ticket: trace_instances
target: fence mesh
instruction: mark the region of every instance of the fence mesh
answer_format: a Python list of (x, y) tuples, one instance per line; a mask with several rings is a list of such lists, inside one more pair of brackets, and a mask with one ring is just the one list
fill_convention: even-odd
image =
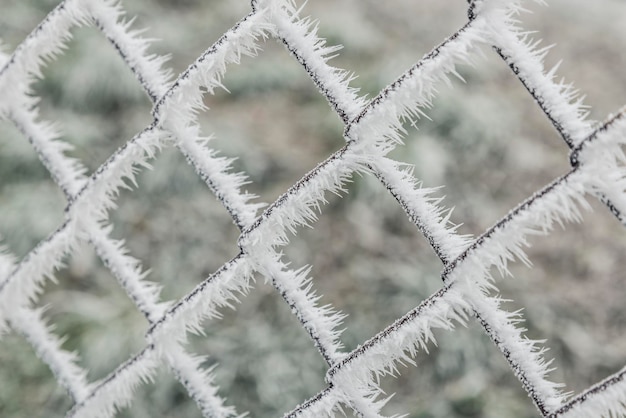
[[(21, 333), (75, 402), (67, 417), (109, 417), (131, 402), (136, 388), (151, 379), (159, 366), (166, 364), (207, 418), (237, 416), (238, 412), (220, 396), (212, 374), (201, 367), (203, 360), (185, 349), (190, 333), (201, 334), (205, 320), (219, 321), (220, 311), (251, 291), (254, 275), (263, 275), (289, 307), (327, 364), (326, 388), (284, 416), (331, 416), (351, 409), (356, 416), (379, 417), (386, 400), (378, 382), (434, 342), (433, 332), (476, 320), (501, 353), (540, 414), (545, 417), (625, 416), (626, 388), (623, 369), (574, 396), (560, 392), (561, 385), (547, 379), (550, 368), (541, 342), (525, 338), (520, 313), (504, 310), (491, 270), (506, 274), (509, 261), (529, 262), (523, 251), (532, 235), (548, 235), (555, 225), (579, 221), (588, 194), (598, 199), (623, 224), (626, 204), (622, 146), (626, 121), (622, 111), (597, 126), (587, 121), (584, 104), (575, 91), (542, 65), (546, 50), (537, 48), (516, 20), (524, 1), (485, 0), (469, 2), (467, 22), (369, 101), (350, 86), (353, 75), (327, 62), (339, 50), (318, 37), (316, 22), (300, 16), (300, 5), (290, 0), (252, 0), (251, 11), (173, 80), (165, 66), (166, 58), (148, 53), (149, 44), (124, 16), (121, 5), (112, 0), (66, 0), (60, 3), (10, 55), (0, 57), (0, 114), (26, 137), (67, 200), (64, 221), (19, 262), (7, 250), (0, 259), (0, 326)], [(510, 67), (570, 149), (570, 170), (527, 198), (476, 239), (457, 233), (435, 189), (423, 188), (410, 169), (387, 155), (402, 142), (405, 123), (420, 118), (436, 96), (438, 86), (459, 75), (456, 66), (471, 63), (481, 46), (493, 47), (505, 65)], [(321, 305), (308, 269), (292, 269), (282, 250), (303, 226), (314, 226), (330, 193), (348, 194), (347, 182), (356, 174), (375, 178), (386, 188), (429, 243), (442, 265), (442, 287), (393, 323), (348, 353), (343, 350), (340, 329), (344, 316), (331, 306)], [(274, 37), (288, 49), (344, 124), (345, 146), (325, 159), (265, 208), (250, 201), (254, 197), (242, 189), (247, 177), (232, 170), (232, 161), (217, 155), (201, 132), (197, 114), (205, 109), (204, 96), (222, 87), (224, 73), (244, 56), (255, 56), (263, 43)], [(147, 272), (118, 239), (111, 238), (110, 216), (121, 188), (127, 187), (163, 148), (177, 148), (231, 216), (239, 231), (238, 254), (177, 301), (161, 301), (158, 286), (146, 280)], [(90, 174), (81, 161), (67, 156), (68, 144), (59, 139), (54, 125), (41, 119), (31, 84), (41, 76), (43, 67), (63, 50), (73, 28), (85, 25), (96, 27), (125, 62), (152, 103), (152, 121)], [(72, 254), (88, 242), (150, 325), (146, 334), (145, 347), (102, 380), (89, 383), (86, 371), (77, 365), (77, 355), (62, 349), (63, 341), (44, 320), (44, 311), (35, 307), (44, 285)]]

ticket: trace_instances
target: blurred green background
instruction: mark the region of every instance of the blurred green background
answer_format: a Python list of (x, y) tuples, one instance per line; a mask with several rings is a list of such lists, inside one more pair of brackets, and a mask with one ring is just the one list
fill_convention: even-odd
[[(415, 174), (428, 186), (444, 186), (445, 206), (456, 208), (452, 218), (462, 233), (480, 234), (521, 200), (568, 169), (568, 150), (533, 100), (493, 51), (485, 47), (473, 66), (459, 68), (467, 83), (455, 80), (451, 89), (444, 85), (428, 114), (432, 121), (421, 119), (392, 157), (415, 165)], [(529, 254), (535, 268), (513, 265), (514, 277), (498, 282), (509, 310), (524, 309), (528, 337), (546, 340), (556, 368), (550, 378), (566, 384), (565, 391), (577, 392), (624, 366), (626, 348), (625, 231), (605, 208), (592, 201), (594, 211), (586, 214), (584, 223), (555, 230), (549, 238), (534, 238)], [(345, 198), (332, 197), (313, 229), (303, 229), (284, 252), (295, 268), (310, 263), (316, 287), (326, 302), (348, 314), (342, 339), (348, 351), (377, 332), (439, 288), (441, 264), (389, 194), (374, 178), (354, 177)], [(248, 189), (269, 203), (318, 162), (343, 145), (342, 125), (302, 69), (281, 45), (270, 39), (258, 57), (229, 68), (223, 84), (230, 90), (205, 99), (210, 110), (200, 116), (205, 133), (216, 135), (211, 144), (224, 155), (238, 157), (235, 168), (250, 174)], [(153, 163), (154, 169), (138, 175), (139, 189), (122, 192), (112, 216), (115, 237), (124, 238), (133, 255), (152, 271), (149, 279), (162, 284), (164, 299), (179, 298), (237, 253), (237, 232), (228, 215), (176, 150), (165, 150)], [(255, 417), (279, 416), (324, 388), (325, 364), (279, 295), (260, 277), (253, 292), (219, 321), (206, 324), (206, 337), (192, 338), (190, 351), (210, 356), (205, 366), (215, 366), (216, 379), (229, 403)], [(76, 30), (66, 52), (47, 67), (33, 91), (40, 97), (42, 118), (59, 122), (65, 139), (76, 147), (72, 154), (93, 170), (150, 121), (150, 103), (126, 66), (98, 31), (90, 27)], [(320, 20), (320, 35), (345, 47), (331, 63), (360, 75), (354, 84), (370, 98), (466, 21), (466, 2), (429, 0), (310, 0), (304, 12)], [(539, 415), (500, 354), (474, 322), (466, 328), (437, 333), (438, 346), (416, 358), (418, 366), (401, 369), (401, 377), (382, 380), (386, 393), (396, 393), (384, 413), (408, 413), (408, 417), (533, 417)], [(622, 0), (551, 0), (546, 8), (527, 1), (530, 12), (520, 16), (521, 25), (549, 44), (556, 44), (546, 61), (550, 67), (562, 59), (559, 73), (586, 94), (592, 119), (601, 120), (626, 102), (626, 2)], [(100, 379), (142, 347), (147, 324), (89, 247), (73, 254), (40, 299), (57, 334), (67, 336), (64, 348), (78, 351), (91, 380)], [(0, 121), (0, 235), (7, 248), (21, 258), (62, 221), (65, 200), (24, 138), (7, 121)], [(171, 55), (170, 66), (179, 73), (250, 9), (247, 0), (126, 0), (121, 3), (148, 37), (159, 39), (152, 51)], [(22, 337), (11, 333), (0, 340), (0, 417), (60, 417), (72, 403)], [(164, 369), (153, 384), (142, 387), (124, 417), (200, 417), (200, 413), (179, 384)], [(9, 54), (57, 3), (51, 0), (1, 0), (0, 35)]]

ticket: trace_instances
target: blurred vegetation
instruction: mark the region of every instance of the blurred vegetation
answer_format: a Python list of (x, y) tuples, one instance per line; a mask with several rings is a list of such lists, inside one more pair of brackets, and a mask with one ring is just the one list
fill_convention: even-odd
[[(467, 84), (454, 80), (452, 89), (443, 86), (428, 115), (432, 120), (420, 119), (392, 157), (415, 165), (415, 174), (428, 186), (446, 185), (441, 191), (462, 233), (477, 235), (537, 189), (568, 169), (568, 151), (528, 94), (496, 55), (486, 47), (473, 68), (460, 68)], [(583, 222), (534, 241), (529, 253), (535, 268), (513, 266), (514, 277), (498, 282), (511, 310), (524, 308), (529, 338), (546, 339), (557, 368), (551, 378), (567, 382), (566, 391), (578, 391), (623, 366), (626, 343), (623, 275), (626, 241), (622, 228), (603, 207), (594, 203), (594, 210)], [(342, 342), (350, 350), (439, 289), (441, 264), (386, 190), (373, 177), (354, 177), (347, 197), (331, 197), (314, 229), (304, 229), (284, 251), (295, 267), (310, 264), (322, 300), (349, 314)], [(342, 125), (298, 64), (277, 42), (267, 41), (260, 56), (229, 69), (224, 84), (230, 90), (205, 99), (210, 110), (201, 116), (204, 132), (216, 135), (211, 144), (225, 155), (238, 157), (234, 167), (250, 174), (250, 190), (269, 203), (318, 162), (343, 145)], [(133, 255), (152, 271), (150, 279), (163, 285), (163, 298), (179, 298), (236, 253), (237, 231), (227, 214), (176, 150), (165, 150), (138, 179), (139, 189), (121, 193), (118, 209), (111, 214), (115, 237), (124, 238)], [(324, 388), (325, 364), (279, 295), (260, 277), (254, 290), (220, 320), (207, 324), (206, 337), (191, 338), (191, 351), (210, 356), (205, 366), (214, 367), (221, 393), (241, 412), (250, 411), (252, 416), (278, 416)], [(92, 170), (150, 121), (150, 104), (130, 72), (103, 37), (92, 28), (77, 29), (66, 53), (46, 68), (43, 79), (34, 85), (44, 119), (57, 121), (76, 155)], [(384, 412), (409, 413), (409, 417), (532, 417), (538, 415), (500, 354), (474, 322), (464, 329), (437, 333), (438, 346), (418, 355), (417, 365), (381, 382), (388, 394), (396, 393)], [(321, 35), (346, 47), (333, 63), (360, 75), (354, 84), (370, 97), (466, 21), (465, 2), (344, 0), (317, 0), (304, 10), (320, 20)], [(47, 306), (47, 317), (67, 339), (64, 348), (77, 351), (92, 380), (101, 378), (142, 347), (147, 324), (88, 246), (67, 259), (66, 265), (46, 287), (39, 305)], [(546, 44), (557, 43), (548, 59), (549, 66), (563, 59), (559, 73), (586, 93), (592, 117), (600, 120), (623, 104), (626, 81), (624, 61), (626, 5), (620, 0), (552, 0), (549, 9), (531, 5), (533, 12), (520, 17), (525, 28), (539, 31)], [(0, 234), (9, 250), (21, 258), (60, 223), (65, 202), (25, 139), (6, 122), (0, 122)], [(248, 1), (200, 0), (157, 1), (125, 0), (124, 7), (137, 18), (136, 27), (149, 27), (146, 36), (160, 39), (153, 51), (171, 55), (170, 65), (178, 73), (249, 10)], [(72, 404), (22, 337), (11, 334), (0, 340), (0, 417), (62, 416)], [(179, 384), (164, 369), (151, 385), (142, 386), (131, 408), (120, 414), (124, 417), (196, 417), (200, 414)], [(59, 1), (4, 0), (0, 21), (0, 37), (9, 53)]]

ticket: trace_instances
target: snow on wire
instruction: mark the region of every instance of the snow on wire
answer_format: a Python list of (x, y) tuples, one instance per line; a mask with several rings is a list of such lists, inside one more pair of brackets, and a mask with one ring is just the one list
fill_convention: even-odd
[[(291, 0), (252, 0), (252, 10), (173, 81), (163, 57), (148, 54), (149, 43), (131, 25), (117, 0), (63, 0), (10, 56), (0, 56), (0, 116), (12, 122), (28, 139), (68, 201), (64, 222), (19, 262), (7, 252), (0, 254), (0, 330), (10, 327), (23, 335), (75, 402), (68, 417), (110, 417), (132, 401), (134, 389), (150, 379), (161, 364), (167, 365), (206, 417), (231, 417), (239, 414), (220, 397), (212, 375), (200, 367), (203, 359), (183, 350), (189, 332), (201, 332), (203, 321), (217, 317), (219, 309), (236, 301), (238, 296), (251, 290), (253, 273), (264, 275), (290, 307), (328, 365), (325, 389), (284, 416), (296, 417), (332, 416), (347, 407), (361, 417), (379, 417), (386, 400), (377, 384), (379, 376), (396, 371), (397, 363), (406, 361), (432, 341), (435, 328), (451, 329), (475, 317), (505, 358), (543, 417), (626, 416), (626, 368), (577, 395), (568, 399), (546, 376), (550, 367), (540, 343), (526, 338), (519, 326), (520, 314), (504, 311), (499, 298), (491, 296), (496, 285), (490, 271), (493, 266), (506, 273), (509, 260), (527, 261), (523, 251), (528, 234), (548, 234), (556, 223), (579, 221), (587, 193), (598, 197), (623, 224), (626, 205), (622, 147), (626, 137), (626, 117), (621, 112), (596, 129), (585, 118), (584, 106), (570, 86), (554, 81), (555, 71), (546, 71), (542, 63), (546, 50), (538, 50), (514, 19), (525, 3), (521, 0), (484, 0), (469, 2), (468, 22), (368, 102), (349, 86), (352, 75), (327, 63), (337, 50), (318, 37), (316, 23), (300, 16), (300, 6)], [(418, 116), (431, 102), (440, 83), (446, 83), (458, 64), (469, 64), (478, 45), (491, 45), (523, 83), (571, 150), (571, 170), (527, 199), (476, 239), (457, 234), (434, 189), (423, 188), (408, 168), (386, 156), (402, 140), (402, 120)], [(313, 225), (328, 192), (344, 194), (343, 184), (356, 172), (375, 176), (386, 187), (433, 248), (443, 265), (442, 288), (402, 317), (351, 352), (343, 352), (338, 328), (344, 316), (328, 306), (319, 306), (307, 268), (292, 270), (280, 250), (303, 225)], [(230, 160), (216, 155), (201, 135), (196, 114), (203, 109), (203, 95), (217, 89), (228, 66), (238, 62), (242, 55), (255, 56), (261, 42), (272, 38), (284, 44), (310, 77), (344, 124), (346, 145), (300, 179), (263, 212), (241, 188), (247, 177), (231, 171)], [(119, 190), (164, 147), (177, 147), (234, 219), (240, 230), (239, 253), (177, 302), (160, 301), (158, 286), (145, 280), (147, 274), (120, 241), (113, 240), (108, 219)], [(42, 67), (62, 51), (73, 27), (95, 25), (125, 61), (153, 103), (153, 121), (89, 176), (81, 162), (64, 155), (70, 146), (59, 139), (52, 123), (42, 121), (30, 85), (42, 76)], [(150, 324), (145, 347), (101, 381), (87, 383), (86, 372), (76, 364), (76, 355), (62, 350), (61, 339), (53, 334), (39, 309), (33, 308), (45, 281), (53, 277), (63, 258), (88, 241)]]

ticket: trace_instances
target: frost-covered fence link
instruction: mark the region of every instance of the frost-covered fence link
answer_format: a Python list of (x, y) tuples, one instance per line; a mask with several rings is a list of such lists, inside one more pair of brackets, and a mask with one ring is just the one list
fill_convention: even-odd
[[(547, 380), (549, 365), (540, 342), (527, 339), (518, 325), (521, 315), (505, 311), (494, 291), (496, 284), (489, 271), (494, 267), (506, 274), (508, 262), (515, 259), (527, 262), (523, 250), (530, 235), (548, 234), (555, 224), (580, 220), (587, 193), (596, 197), (623, 223), (626, 204), (622, 146), (626, 131), (626, 118), (622, 111), (597, 127), (586, 121), (583, 104), (569, 85), (555, 82), (555, 71), (543, 69), (544, 50), (539, 50), (514, 19), (526, 2), (519, 0), (486, 0), (470, 2), (467, 23), (369, 101), (349, 86), (352, 75), (326, 62), (339, 49), (318, 38), (316, 23), (300, 16), (299, 3), (287, 0), (253, 0), (250, 12), (174, 80), (164, 68), (165, 58), (147, 53), (148, 44), (125, 18), (116, 0), (64, 0), (10, 56), (0, 56), (0, 117), (11, 121), (29, 141), (68, 200), (64, 222), (19, 262), (6, 251), (0, 258), (0, 327), (16, 329), (34, 348), (75, 402), (68, 417), (108, 417), (132, 401), (135, 388), (152, 378), (158, 365), (167, 364), (206, 417), (230, 417), (239, 414), (220, 397), (212, 375), (200, 367), (202, 359), (184, 350), (189, 333), (201, 333), (204, 321), (219, 317), (218, 311), (252, 289), (252, 274), (264, 275), (287, 303), (328, 365), (325, 389), (290, 412), (286, 416), (332, 416), (347, 408), (364, 417), (379, 417), (385, 401), (377, 381), (432, 342), (434, 328), (451, 329), (475, 318), (504, 357), (543, 417), (625, 416), (626, 412), (626, 368), (571, 398), (559, 391), (561, 385)], [(410, 169), (386, 156), (402, 139), (402, 121), (418, 117), (431, 103), (439, 84), (447, 82), (458, 64), (470, 64), (479, 45), (492, 46), (521, 81), (570, 148), (571, 170), (528, 198), (476, 239), (457, 234), (434, 189), (422, 188)], [(329, 306), (320, 306), (307, 268), (291, 269), (281, 250), (303, 225), (313, 225), (328, 192), (345, 194), (344, 183), (356, 173), (377, 177), (423, 234), (443, 264), (442, 288), (350, 353), (342, 351), (339, 328), (344, 316)], [(221, 86), (223, 74), (244, 55), (252, 55), (271, 37), (283, 43), (305, 70), (345, 125), (345, 146), (320, 163), (262, 211), (241, 188), (247, 177), (231, 172), (230, 160), (218, 156), (201, 135), (196, 115), (204, 109), (203, 96)], [(160, 301), (158, 286), (145, 280), (146, 272), (119, 242), (110, 237), (109, 215), (119, 191), (164, 147), (177, 147), (224, 206), (240, 230), (239, 253), (179, 301)], [(153, 104), (153, 121), (89, 176), (81, 162), (64, 155), (69, 146), (59, 139), (53, 124), (41, 119), (31, 87), (47, 62), (62, 51), (73, 27), (81, 25), (95, 25), (130, 67)], [(45, 282), (53, 278), (63, 259), (84, 243), (90, 244), (150, 324), (144, 348), (101, 381), (89, 383), (74, 354), (65, 351), (40, 310), (33, 307)]]

